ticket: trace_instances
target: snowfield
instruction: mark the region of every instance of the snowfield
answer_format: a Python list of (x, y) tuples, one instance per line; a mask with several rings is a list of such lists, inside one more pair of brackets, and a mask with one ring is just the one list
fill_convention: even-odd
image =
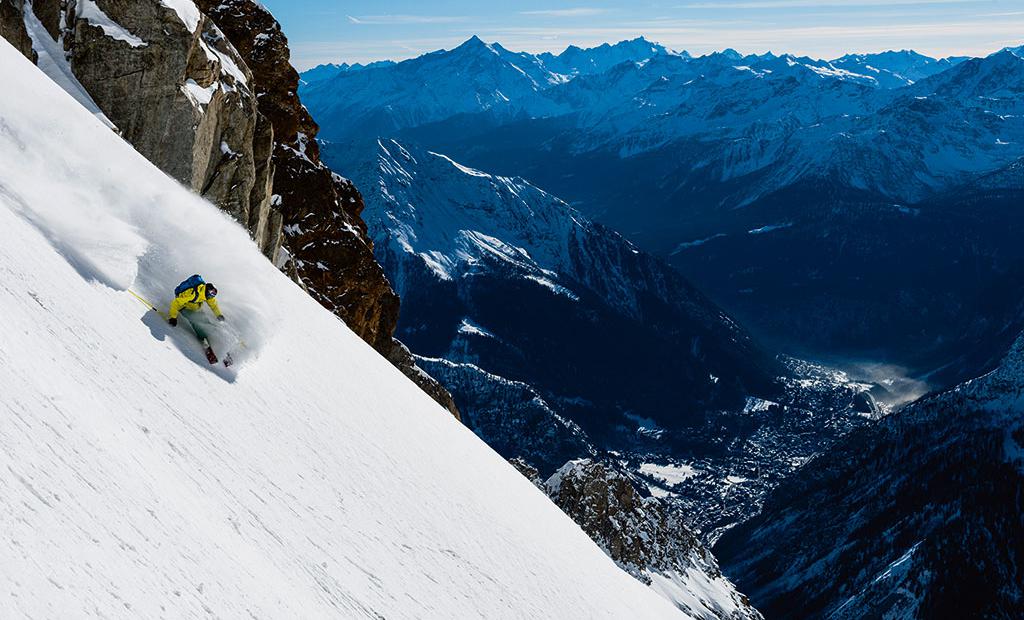
[[(0, 224), (0, 549), (0, 617), (263, 618), (668, 618), (682, 615), (661, 597), (623, 572), (544, 495), (264, 259), (239, 225), (158, 171), (4, 41), (0, 42)], [(163, 304), (177, 282), (196, 271), (219, 285), (222, 309), (249, 346), (235, 373), (212, 371), (182, 328), (171, 329), (127, 292), (128, 287)]]

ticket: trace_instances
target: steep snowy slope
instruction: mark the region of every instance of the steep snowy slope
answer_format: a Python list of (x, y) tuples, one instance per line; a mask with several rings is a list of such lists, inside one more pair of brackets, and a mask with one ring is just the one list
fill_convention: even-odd
[[(152, 167), (5, 43), (0, 40), (0, 82), (18, 95), (0, 98), (0, 231), (0, 460), (7, 473), (0, 482), (0, 522), (7, 541), (0, 553), (0, 616), (223, 617), (677, 617), (673, 608), (620, 570), (566, 517), (524, 479), (262, 258), (242, 228)], [(125, 291), (129, 286), (158, 301), (183, 276), (198, 270), (220, 285), (223, 310), (247, 340), (249, 353), (236, 375), (209, 369), (181, 328), (172, 331)]]

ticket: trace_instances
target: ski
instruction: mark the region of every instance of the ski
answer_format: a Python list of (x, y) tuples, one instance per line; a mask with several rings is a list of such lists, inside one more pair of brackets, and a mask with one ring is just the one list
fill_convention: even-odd
[(202, 342), (207, 359), (210, 364), (213, 365), (217, 364), (219, 360), (218, 359), (207, 339), (203, 338)]

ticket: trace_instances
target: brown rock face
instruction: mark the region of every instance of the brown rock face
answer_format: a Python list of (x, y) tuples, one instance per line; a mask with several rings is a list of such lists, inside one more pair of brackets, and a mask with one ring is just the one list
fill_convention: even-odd
[(216, 26), (197, 11), (181, 15), (158, 2), (139, 2), (135, 0), (96, 0), (95, 6), (126, 33), (116, 37), (95, 24), (92, 14), (74, 0), (68, 4), (64, 39), (74, 74), (128, 141), (158, 167), (221, 207), (249, 228), (253, 237), (268, 256), (275, 257), (277, 234), (271, 230), (270, 195), (271, 169), (268, 161), (273, 138), (269, 125), (261, 118), (251, 86), (252, 76), (246, 64)]
[(458, 412), (448, 392), (416, 366), (409, 350), (393, 338), (399, 311), (399, 300), (374, 256), (361, 214), (364, 199), (352, 183), (329, 170), (321, 161), (315, 137), (320, 130), (297, 97), (299, 76), (291, 65), (288, 42), (275, 18), (258, 3), (251, 0), (198, 0), (197, 5), (213, 20), (235, 47), (253, 74), (253, 88), (262, 114), (272, 124), (275, 141), (273, 152), (273, 207), (283, 223), (282, 244), (287, 253), (278, 264), (291, 260), (288, 268), (318, 302), (344, 320), (346, 324), (436, 400), (458, 417)]
[(570, 516), (619, 563), (639, 577), (644, 571), (668, 568), (674, 559), (675, 551), (682, 550), (684, 556), (694, 550), (704, 550), (695, 537), (680, 523), (675, 523), (655, 499), (641, 497), (628, 479), (599, 462), (584, 460), (567, 464), (547, 483), (549, 492), (560, 508)]
[(72, 71), (105, 114), (138, 151), (163, 170), (224, 209), (249, 228), (266, 255), (275, 257), (280, 237), (280, 223), (270, 209), (272, 132), (270, 124), (260, 115), (250, 84), (252, 76), (242, 59), (213, 23), (197, 12), (183, 16), (157, 2), (139, 2), (132, 0), (97, 0), (89, 5), (75, 0), (37, 0), (29, 6), (22, 0), (0, 0), (0, 34), (32, 60), (36, 59), (25, 25), (25, 11), (30, 10), (45, 28), (36, 35), (63, 41)]
[(24, 0), (0, 0), (0, 36), (9, 42), (32, 62), (36, 62), (37, 58), (32, 46), (32, 42), (27, 32), (23, 18)]
[(66, 4), (68, 0), (34, 0), (32, 3), (33, 12), (43, 25), (51, 37), (56, 40), (60, 37), (61, 31), (61, 16)]

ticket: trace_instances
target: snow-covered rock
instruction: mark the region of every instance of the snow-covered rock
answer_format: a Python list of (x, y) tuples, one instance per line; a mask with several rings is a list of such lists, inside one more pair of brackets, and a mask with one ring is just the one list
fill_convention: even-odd
[(832, 61), (833, 66), (855, 73), (873, 77), (881, 88), (896, 88), (906, 86), (922, 79), (941, 72), (964, 60), (960, 57), (937, 59), (926, 56), (911, 50), (902, 50), (868, 54), (848, 54)]
[(708, 620), (756, 620), (762, 617), (722, 574), (714, 557), (675, 514), (655, 498), (641, 496), (628, 476), (609, 463), (581, 459), (566, 463), (545, 482), (545, 488), (557, 505), (573, 518), (624, 569), (670, 600), (681, 610), (697, 618)]
[[(282, 617), (680, 617), (679, 611), (623, 572), (539, 491), (272, 265), (235, 221), (162, 174), (4, 41), (0, 41), (0, 82), (19, 96), (0, 98), (0, 314), (0, 437), (3, 477), (0, 505), (7, 540), (0, 564), (1, 616), (191, 617), (200, 615)], [(128, 287), (157, 302), (167, 301), (169, 287), (196, 270), (220, 284), (221, 308), (247, 343), (248, 351), (233, 373), (208, 367), (184, 331), (171, 329), (126, 291)]]

